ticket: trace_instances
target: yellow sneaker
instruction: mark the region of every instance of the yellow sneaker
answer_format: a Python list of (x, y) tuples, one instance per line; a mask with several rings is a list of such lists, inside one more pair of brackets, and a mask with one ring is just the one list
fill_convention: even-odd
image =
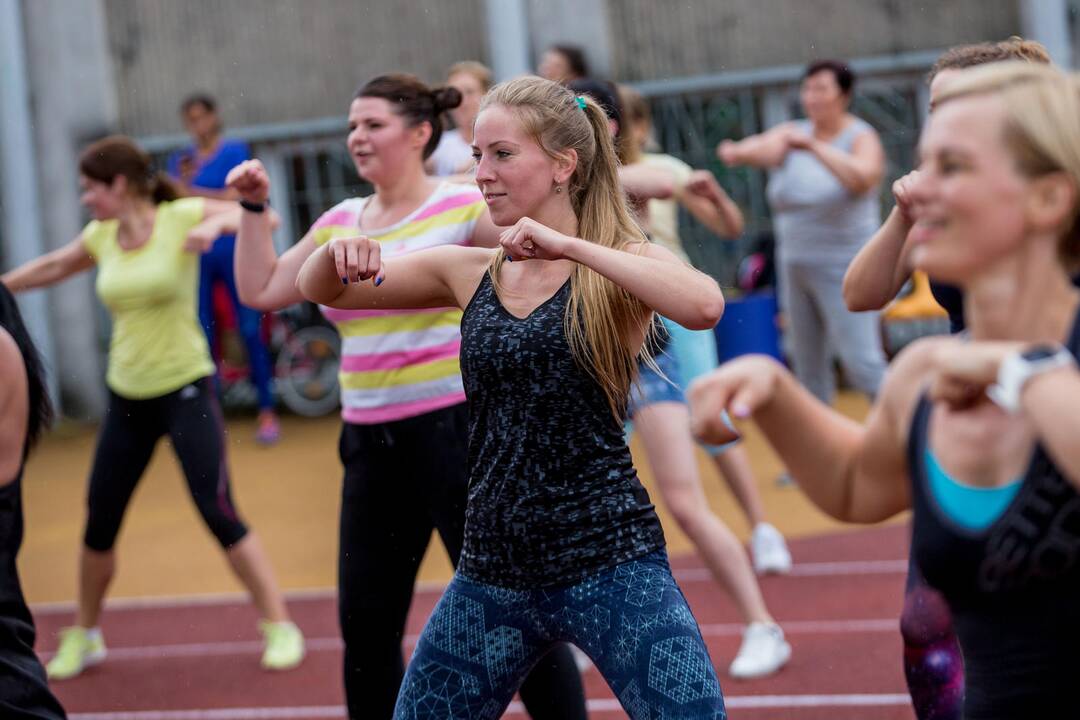
[(261, 660), (261, 666), (268, 670), (287, 670), (298, 666), (304, 658), (305, 652), (304, 638), (298, 627), (291, 621), (278, 622), (260, 621), (259, 628), (265, 640), (265, 648)]
[(96, 628), (91, 629), (75, 626), (60, 629), (60, 644), (55, 655), (46, 667), (48, 677), (52, 680), (65, 680), (79, 675), (84, 669), (100, 663), (106, 658), (107, 653), (101, 632)]

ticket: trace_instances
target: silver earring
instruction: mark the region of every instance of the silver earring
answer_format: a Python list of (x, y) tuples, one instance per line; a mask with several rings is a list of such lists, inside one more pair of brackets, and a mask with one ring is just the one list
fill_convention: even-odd
[(556, 185), (555, 190), (556, 193), (560, 193), (562, 192), (562, 188), (561, 185)]

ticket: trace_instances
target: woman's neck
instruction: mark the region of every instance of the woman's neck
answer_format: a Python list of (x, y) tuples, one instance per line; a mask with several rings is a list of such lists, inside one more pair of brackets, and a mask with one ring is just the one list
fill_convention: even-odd
[(386, 210), (403, 207), (417, 207), (430, 195), (434, 187), (439, 181), (430, 177), (425, 173), (422, 164), (419, 163), (397, 176), (375, 184), (375, 198), (380, 208)]
[(1059, 263), (1053, 243), (1046, 243), (1016, 257), (1007, 258), (965, 287), (965, 322), (974, 340), (1016, 340), (1028, 342), (1061, 342), (1067, 340), (1080, 302), (1080, 295)]
[(833, 138), (841, 132), (846, 124), (848, 116), (846, 112), (842, 112), (838, 115), (822, 118), (813, 122), (813, 132), (816, 137), (824, 139)]
[(197, 151), (199, 155), (204, 156), (212, 154), (217, 148), (220, 142), (221, 137), (220, 134), (215, 134), (207, 137), (198, 139), (196, 143)]
[(156, 206), (148, 199), (131, 199), (117, 216), (119, 225), (118, 230), (121, 235), (137, 241), (151, 233), (156, 214)]

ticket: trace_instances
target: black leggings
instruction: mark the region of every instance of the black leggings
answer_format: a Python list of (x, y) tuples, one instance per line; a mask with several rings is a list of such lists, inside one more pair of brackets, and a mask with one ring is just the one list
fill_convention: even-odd
[(225, 450), (223, 419), (209, 379), (205, 378), (166, 395), (144, 400), (127, 399), (110, 392), (109, 406), (100, 433), (89, 484), (88, 511), (84, 542), (88, 548), (101, 552), (110, 550), (115, 543), (127, 506), (160, 438), (167, 433), (183, 469), (192, 498), (205, 522), (223, 548), (229, 549), (246, 535), (247, 529), (238, 516), (231, 497)]
[[(345, 647), (344, 678), (350, 718), (372, 720), (390, 719), (404, 672), (402, 640), (416, 576), (434, 529), (438, 531), (455, 567), (462, 549), (467, 488), (467, 410), (464, 404), (399, 421), (374, 425), (344, 424), (338, 449), (345, 469), (341, 510), (339, 560), (339, 618)], [(520, 691), (530, 715), (537, 720), (587, 718), (581, 679), (568, 645), (560, 645), (537, 664)]]

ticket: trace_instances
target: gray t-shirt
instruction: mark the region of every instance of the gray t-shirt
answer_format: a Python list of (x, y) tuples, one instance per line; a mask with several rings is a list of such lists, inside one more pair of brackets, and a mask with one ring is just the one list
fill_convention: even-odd
[[(772, 212), (778, 257), (784, 260), (808, 262), (850, 262), (861, 247), (874, 234), (881, 222), (879, 197), (877, 187), (861, 195), (854, 195), (842, 185), (837, 177), (810, 151), (794, 150), (788, 152), (782, 165), (771, 174), (767, 188), (767, 196)], [(866, 121), (856, 118), (829, 144), (850, 154), (856, 137), (872, 129)], [(803, 120), (795, 124), (800, 131), (812, 135), (813, 129), (811, 121)]]

